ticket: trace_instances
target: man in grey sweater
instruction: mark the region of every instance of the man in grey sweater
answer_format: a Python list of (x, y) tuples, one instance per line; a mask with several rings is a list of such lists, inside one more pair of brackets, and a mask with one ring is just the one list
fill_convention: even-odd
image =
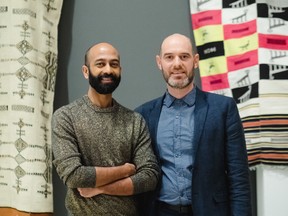
[(90, 47), (87, 51), (85, 57), (85, 63), (82, 67), (83, 75), (90, 83), (87, 95), (55, 111), (52, 122), (52, 136), (54, 163), (57, 173), (67, 187), (67, 192), (65, 205), (70, 215), (89, 216), (89, 215), (134, 216), (138, 215), (137, 203), (134, 195), (153, 190), (155, 189), (159, 176), (159, 168), (151, 146), (150, 136), (144, 119), (138, 114), (122, 106), (112, 97), (112, 93), (120, 83), (121, 75), (120, 59), (118, 52), (110, 43), (100, 43)]

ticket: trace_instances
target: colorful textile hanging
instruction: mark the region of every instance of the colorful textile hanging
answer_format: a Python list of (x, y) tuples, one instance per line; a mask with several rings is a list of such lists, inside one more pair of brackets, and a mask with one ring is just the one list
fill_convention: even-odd
[(0, 215), (34, 215), (34, 213), (53, 213), (52, 167), (51, 138), (51, 117), (53, 110), (54, 89), (57, 66), (57, 36), (58, 26), (62, 4), (62, 0), (23, 0), (19, 1), (1, 0), (0, 5)]
[(233, 97), (237, 103), (243, 123), (247, 145), (248, 157), (250, 168), (259, 164), (280, 165), (288, 165), (288, 0), (190, 0), (190, 6), (192, 26), (197, 49), (200, 56), (200, 61), (199, 65), (202, 89), (208, 91)]

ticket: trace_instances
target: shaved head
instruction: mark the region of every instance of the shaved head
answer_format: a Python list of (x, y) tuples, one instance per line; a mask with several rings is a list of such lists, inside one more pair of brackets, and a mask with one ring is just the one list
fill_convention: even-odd
[(194, 74), (194, 69), (198, 67), (199, 55), (193, 52), (192, 42), (189, 37), (178, 33), (170, 35), (164, 39), (161, 45), (159, 55), (156, 56), (156, 62), (167, 84), (168, 89), (169, 93), (177, 98), (181, 98), (182, 96), (187, 94), (193, 87)]
[(119, 54), (116, 48), (110, 44), (105, 42), (95, 44), (88, 48), (85, 55), (85, 63), (82, 67), (82, 72), (85, 78), (89, 80), (90, 87), (96, 92), (103, 95), (111, 94), (118, 86), (120, 82), (121, 78), (121, 72), (120, 59)]
[(177, 33), (170, 35), (164, 39), (161, 45), (160, 50), (160, 57), (163, 53), (163, 49), (166, 50), (166, 48), (172, 44), (177, 44), (175, 45), (182, 43), (186, 44), (186, 46), (188, 46), (192, 54), (193, 54), (193, 50), (191, 40), (190, 38), (184, 35)]
[(102, 53), (107, 53), (107, 52), (115, 54), (118, 58), (119, 61), (120, 59), (120, 57), (117, 49), (110, 44), (105, 42), (100, 43), (96, 44), (95, 44), (88, 48), (85, 54), (84, 64), (87, 66), (89, 66), (91, 59), (91, 53), (97, 53), (95, 54)]

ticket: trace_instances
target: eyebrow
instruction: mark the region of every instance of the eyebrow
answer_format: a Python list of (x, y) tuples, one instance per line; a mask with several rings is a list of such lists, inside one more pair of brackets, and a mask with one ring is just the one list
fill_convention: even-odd
[[(170, 52), (168, 53), (163, 53), (163, 56), (169, 55), (173, 55), (176, 53)], [(182, 55), (184, 54), (185, 55), (194, 55), (188, 52), (183, 52), (181, 53), (179, 54)]]
[[(101, 58), (100, 59), (96, 59), (95, 62), (102, 61), (107, 61), (107, 60), (108, 59)], [(118, 59), (110, 59), (112, 60), (108, 60), (109, 62), (114, 61), (120, 62), (120, 60)]]

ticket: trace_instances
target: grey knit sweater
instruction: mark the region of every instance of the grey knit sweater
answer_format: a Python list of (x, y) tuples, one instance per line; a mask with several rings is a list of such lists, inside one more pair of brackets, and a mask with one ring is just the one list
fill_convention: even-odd
[(135, 164), (137, 168), (136, 174), (131, 177), (134, 187), (134, 194), (140, 193), (152, 190), (156, 187), (157, 181), (159, 177), (159, 168), (155, 157), (152, 151), (148, 129), (143, 118), (138, 114), (124, 107), (113, 100), (113, 106), (108, 108), (100, 108), (93, 105), (87, 95), (55, 111), (52, 122), (52, 145), (54, 158), (53, 163), (59, 176), (67, 187), (66, 204), (67, 209), (71, 215), (88, 216), (93, 215), (130, 216), (134, 216), (138, 215), (135, 201), (133, 196), (116, 196), (100, 195), (89, 198), (84, 198), (79, 195), (77, 188), (94, 187), (96, 183), (96, 179), (95, 166), (108, 167), (122, 165), (127, 162)]

